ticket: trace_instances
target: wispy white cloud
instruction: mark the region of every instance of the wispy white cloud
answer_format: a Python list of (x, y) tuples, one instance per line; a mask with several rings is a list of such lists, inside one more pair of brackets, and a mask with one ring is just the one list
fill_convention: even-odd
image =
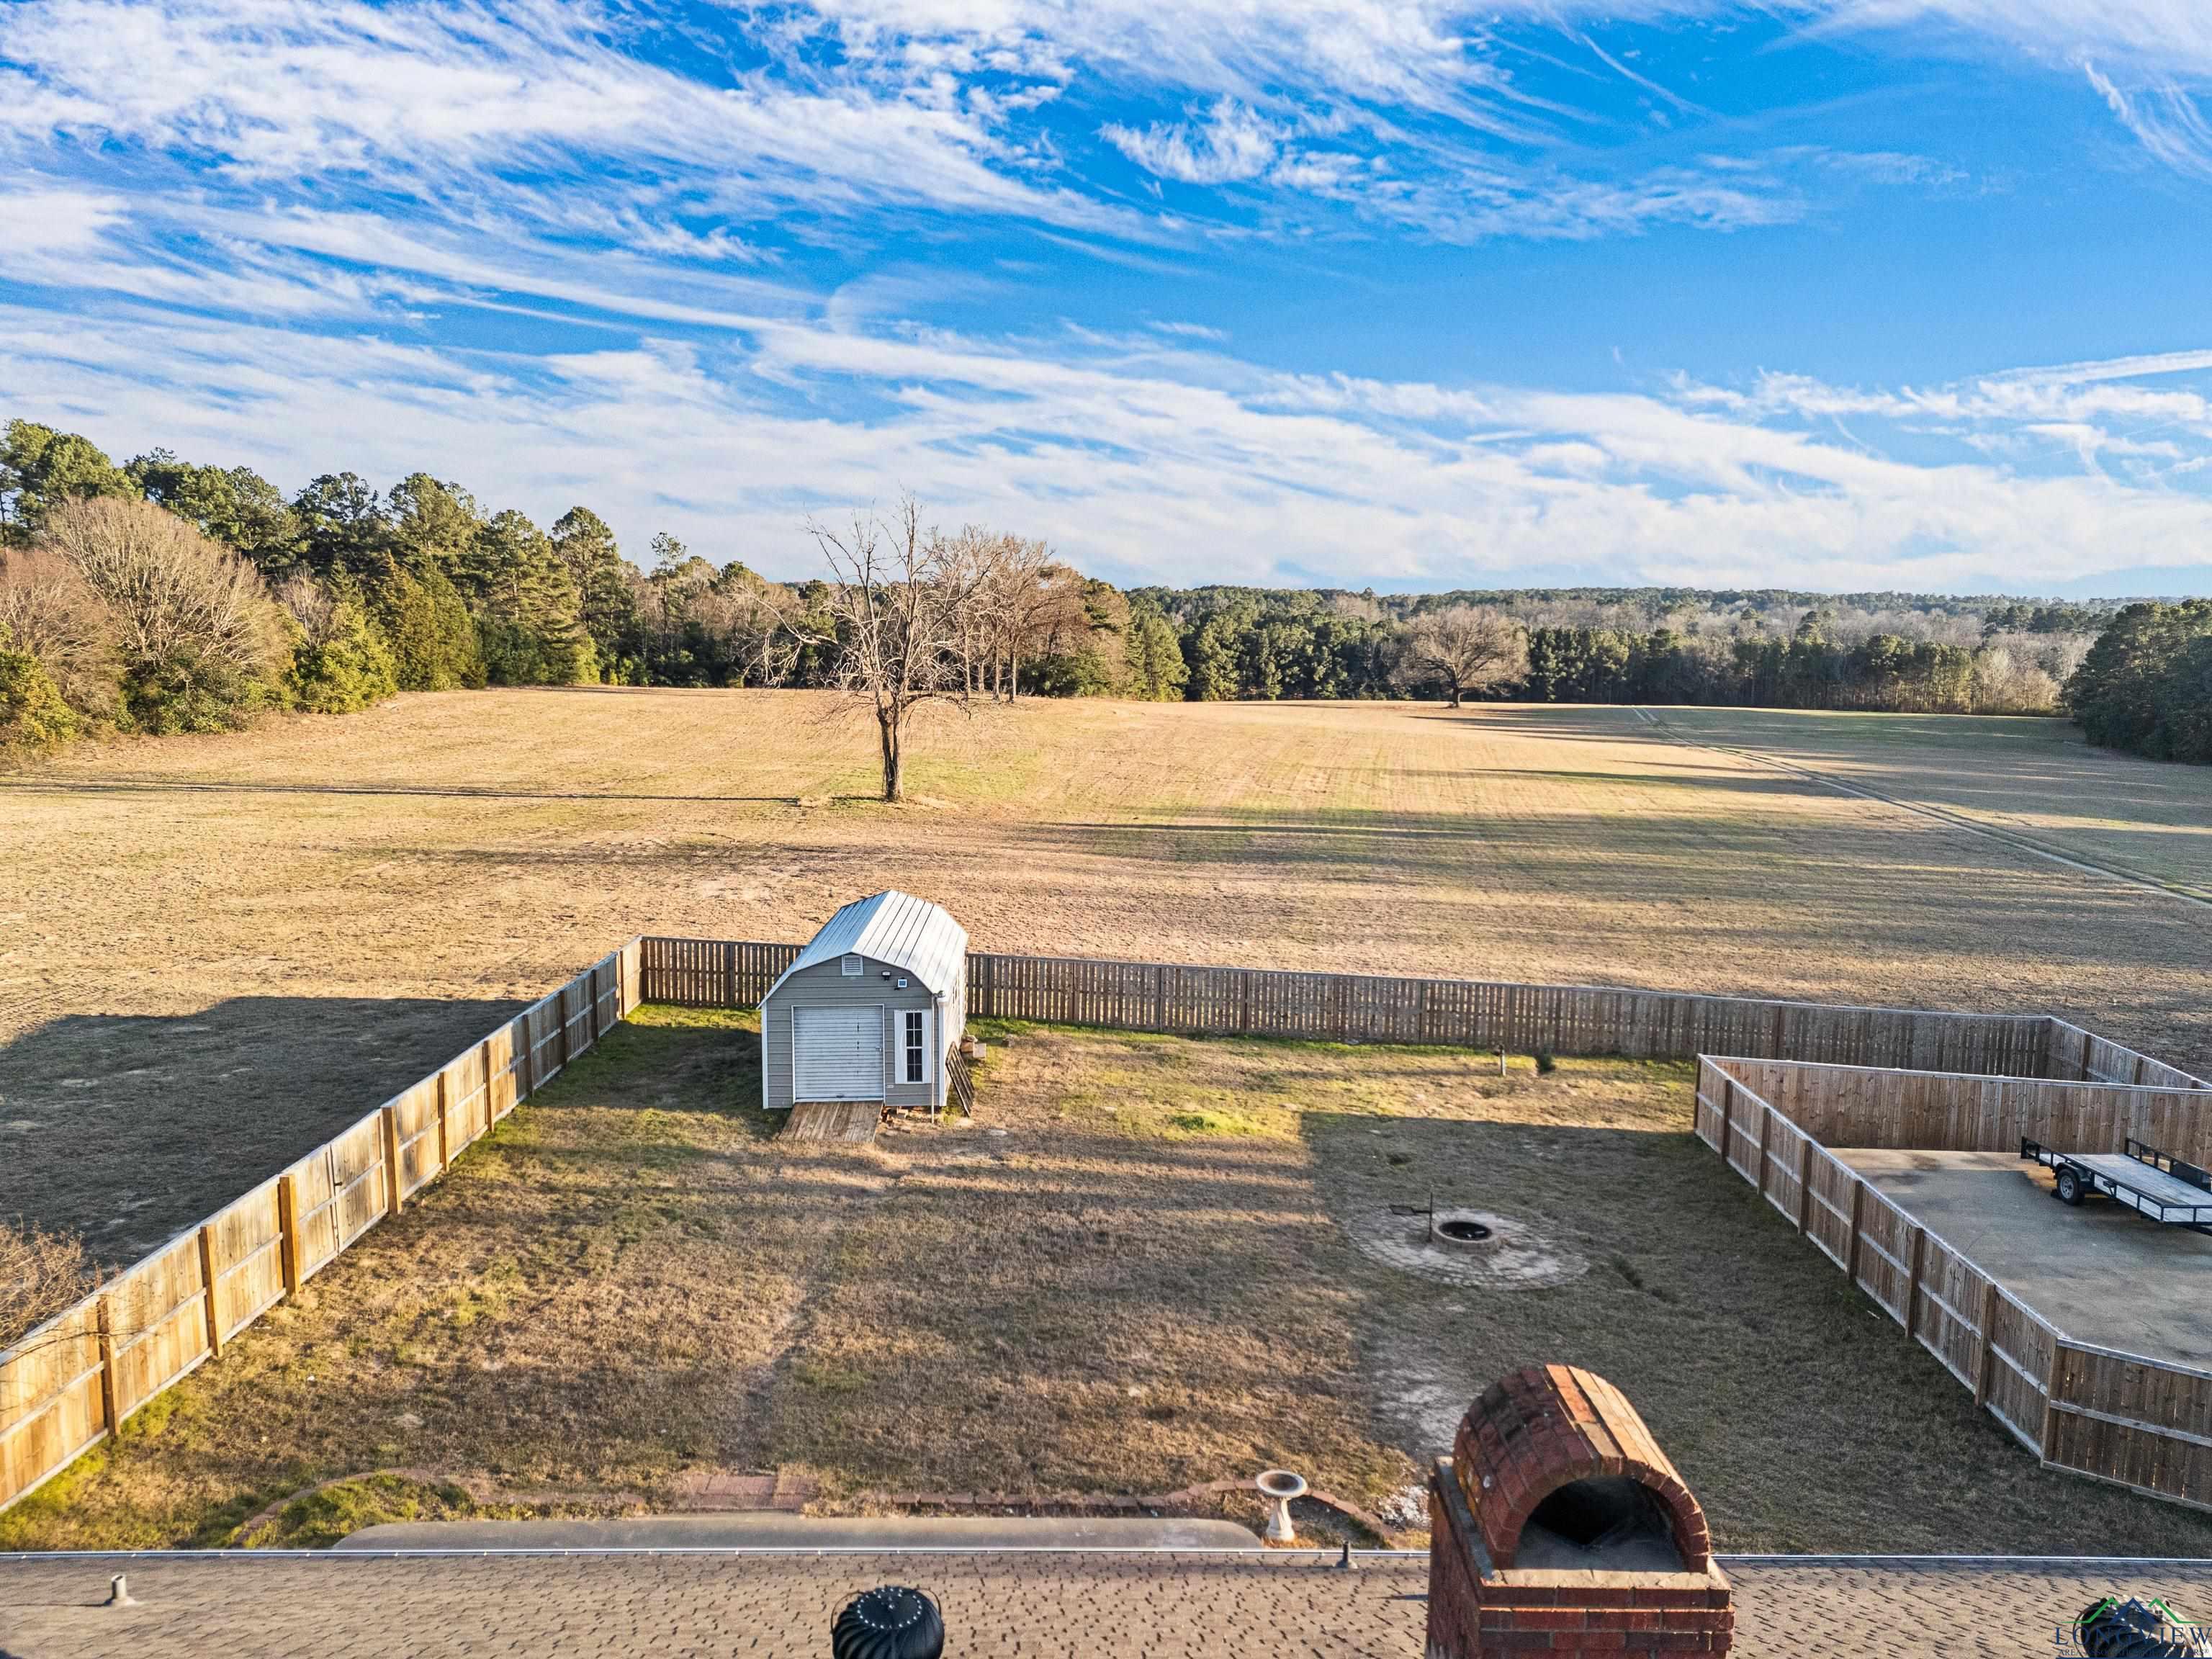
[[(32, 410), (62, 410), (119, 450), (166, 442), (191, 455), (256, 463), (290, 486), (337, 460), (390, 477), (427, 464), (545, 519), (588, 500), (635, 545), (666, 526), (711, 553), (789, 574), (807, 570), (804, 514), (880, 497), (892, 479), (917, 483), (942, 516), (1003, 523), (1046, 536), (1085, 566), (1124, 579), (1187, 580), (1200, 549), (1209, 578), (1446, 586), (1557, 575), (1732, 585), (1773, 580), (1786, 548), (1788, 580), (1809, 585), (2033, 589), (2147, 566), (2200, 570), (2212, 538), (2212, 500), (2184, 480), (2212, 447), (2212, 431), (2172, 422), (2155, 437), (2048, 416), (2045, 395), (2008, 407), (1991, 401), (1999, 378), (1936, 392), (1831, 393), (1801, 380), (1725, 395), (1698, 387), (1604, 395), (1280, 373), (1172, 334), (988, 340), (940, 331), (854, 331), (816, 316), (755, 317), (745, 331), (517, 360), (131, 309), (85, 331), (19, 308), (0, 313), (0, 380)], [(1930, 408), (2001, 442), (1931, 460), (1843, 441), (1802, 422), (1841, 404), (1917, 419)], [(2071, 468), (2025, 470), (1999, 459), (2008, 443), (2077, 455)], [(2080, 380), (2077, 392), (2151, 390)]]
[(1135, 163), (1156, 175), (1189, 183), (1212, 184), (1253, 179), (1267, 171), (1276, 158), (1282, 131), (1235, 100), (1223, 100), (1201, 120), (1152, 124), (1140, 130), (1110, 122), (1101, 129), (1102, 137)]
[(2136, 137), (2150, 157), (2179, 172), (2212, 179), (2212, 125), (2191, 94), (2172, 80), (2160, 80), (2131, 94), (2122, 89), (2093, 64), (2084, 63), (2083, 69), (2090, 82), (2119, 120)]
[[(1954, 189), (1952, 163), (1896, 149), (1698, 144), (1601, 161), (1618, 126), (1534, 94), (1503, 65), (1499, 30), (1580, 14), (1547, 0), (1470, 8), (1419, 0), (1221, 0), (1167, 10), (1131, 0), (859, 0), (713, 14), (685, 53), (652, 51), (660, 21), (644, 8), (470, 0), (16, 0), (0, 23), (0, 381), (15, 411), (63, 417), (122, 451), (156, 445), (262, 466), (289, 485), (335, 464), (396, 476), (428, 464), (545, 517), (590, 499), (635, 544), (659, 526), (775, 570), (803, 568), (800, 517), (912, 483), (943, 513), (1030, 529), (1107, 574), (1232, 580), (1316, 572), (1344, 580), (1448, 585), (1567, 570), (1618, 580), (1747, 582), (2022, 586), (2136, 567), (2202, 568), (2212, 543), (2212, 350), (1992, 374), (1937, 386), (1854, 387), (1783, 373), (1724, 386), (1692, 380), (1613, 395), (1268, 371), (1231, 355), (1216, 328), (1175, 321), (998, 337), (927, 326), (948, 285), (916, 251), (951, 226), (1012, 222), (1158, 278), (1234, 234), (1331, 229), (1454, 242), (1759, 228), (1815, 212), (1831, 188)], [(2028, 53), (2107, 101), (2154, 156), (2187, 173), (2206, 137), (2189, 89), (2212, 70), (2212, 9), (2174, 0), (1779, 0), (1768, 9), (1814, 27), (1945, 33), (1978, 52)], [(477, 307), (586, 323), (535, 349), (438, 323)], [(1692, 21), (1735, 14), (1723, 0), (1624, 0), (1609, 15)], [(1644, 69), (1611, 52), (1613, 76), (1680, 120), (1705, 118)], [(1133, 207), (1125, 167), (1086, 177), (1103, 143), (1152, 174), (1161, 204)], [(812, 284), (805, 256), (844, 238), (857, 255)], [(1082, 94), (1103, 84), (1121, 96), (1109, 121)]]

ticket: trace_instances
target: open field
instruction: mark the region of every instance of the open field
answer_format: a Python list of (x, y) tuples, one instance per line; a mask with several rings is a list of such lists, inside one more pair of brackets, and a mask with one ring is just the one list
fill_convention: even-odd
[[(126, 1261), (430, 1067), (532, 995), (632, 933), (802, 939), (844, 899), (892, 884), (946, 902), (982, 947), (1338, 969), (1547, 979), (2061, 1014), (2183, 1064), (2212, 1065), (2207, 912), (1732, 756), (1668, 743), (1627, 708), (1066, 702), (947, 715), (915, 744), (913, 805), (889, 810), (868, 800), (870, 739), (811, 694), (591, 690), (410, 696), (344, 720), (288, 720), (252, 734), (88, 748), (0, 785), (0, 1207), (82, 1231), (106, 1261)], [(1700, 732), (1737, 720), (1769, 748), (1805, 732), (1929, 789), (2025, 732), (2058, 772), (1992, 760), (1991, 798), (2045, 815), (2047, 836), (2106, 836), (2051, 780), (2122, 779), (2095, 804), (2185, 873), (2212, 811), (2212, 776), (2081, 751), (2057, 723), (1700, 714)]]
[[(746, 1014), (646, 1008), (467, 1155), (442, 1181), (52, 1486), (0, 1517), (0, 1547), (323, 1541), (379, 1518), (665, 1504), (703, 1471), (781, 1471), (814, 1478), (833, 1509), (867, 1492), (1160, 1492), (1282, 1463), (1367, 1504), (1413, 1481), (1480, 1386), (1511, 1365), (1547, 1358), (1593, 1365), (1630, 1393), (1700, 1495), (1724, 1548), (2196, 1553), (2212, 1549), (2212, 1519), (2042, 1471), (1690, 1135), (1686, 1066), (1565, 1060), (1552, 1075), (1455, 1051), (1164, 1038), (1025, 1027), (1001, 1031), (975, 1121), (901, 1126), (872, 1147), (790, 1144), (757, 1109), (757, 1042)], [(1519, 1242), (1504, 1262), (1404, 1268), (1409, 1220), (1389, 1209), (1434, 1199), (1496, 1214)], [(376, 1471), (293, 1504), (287, 1494)]]
[(1887, 797), (1932, 807), (2059, 854), (2212, 900), (2212, 768), (2152, 764), (2086, 744), (2070, 722), (2043, 719), (1972, 719), (1869, 714), (1671, 708), (1656, 712), (1672, 735), (1776, 759)]

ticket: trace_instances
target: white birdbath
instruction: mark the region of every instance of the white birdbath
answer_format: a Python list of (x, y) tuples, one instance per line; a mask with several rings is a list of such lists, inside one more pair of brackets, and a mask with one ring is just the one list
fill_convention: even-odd
[(1260, 1492), (1273, 1503), (1264, 1533), (1265, 1539), (1270, 1543), (1289, 1544), (1297, 1541), (1290, 1511), (1290, 1501), (1305, 1494), (1309, 1486), (1304, 1478), (1292, 1472), (1278, 1469), (1267, 1471), (1256, 1477), (1255, 1485)]

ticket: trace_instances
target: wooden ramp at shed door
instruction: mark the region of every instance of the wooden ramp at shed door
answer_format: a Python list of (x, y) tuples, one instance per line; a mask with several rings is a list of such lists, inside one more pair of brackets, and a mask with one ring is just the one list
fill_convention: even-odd
[(786, 1138), (804, 1140), (836, 1141), (867, 1144), (876, 1138), (881, 1110), (875, 1103), (860, 1102), (800, 1103), (792, 1108), (782, 1133)]

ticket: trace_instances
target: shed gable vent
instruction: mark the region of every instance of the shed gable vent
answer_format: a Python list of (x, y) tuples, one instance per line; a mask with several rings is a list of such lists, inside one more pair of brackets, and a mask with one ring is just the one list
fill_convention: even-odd
[(841, 966), (842, 975), (846, 977), (860, 977), (864, 975), (865, 966), (863, 958), (857, 955), (848, 955), (842, 957)]

